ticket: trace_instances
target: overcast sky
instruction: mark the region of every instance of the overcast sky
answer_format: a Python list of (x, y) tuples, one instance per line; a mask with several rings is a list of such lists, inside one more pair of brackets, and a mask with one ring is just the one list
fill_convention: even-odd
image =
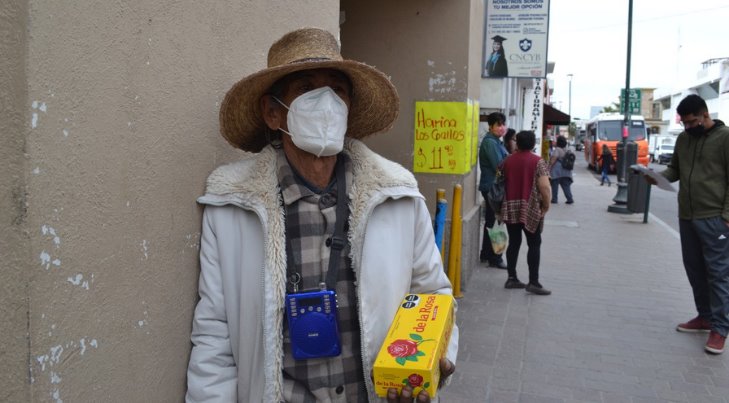
[[(551, 0), (548, 51), (548, 60), (556, 63), (554, 71), (549, 77), (553, 80), (554, 91), (551, 103), (566, 113), (569, 109), (569, 73), (573, 74), (572, 83), (571, 109), (573, 117), (588, 119), (591, 106), (605, 106), (618, 101), (620, 89), (625, 87), (626, 75), (628, 14), (629, 0)], [(729, 57), (729, 0), (633, 0), (630, 88), (666, 88), (694, 78), (703, 61), (713, 58)]]

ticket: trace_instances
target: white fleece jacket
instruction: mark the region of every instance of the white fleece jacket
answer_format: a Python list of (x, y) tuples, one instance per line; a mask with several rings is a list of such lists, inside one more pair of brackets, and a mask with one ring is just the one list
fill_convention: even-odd
[[(195, 310), (191, 340), (193, 344), (188, 370), (187, 402), (282, 402), (282, 329), (284, 305), (286, 260), (283, 210), (280, 203), (276, 170), (276, 152), (270, 146), (235, 163), (217, 168), (209, 177), (206, 194), (197, 201), (206, 206), (203, 218), (200, 259), (199, 302)], [(451, 285), (444, 272), (439, 252), (435, 245), (430, 216), (413, 175), (401, 166), (381, 157), (356, 140), (347, 140), (344, 150), (352, 160), (353, 182), (347, 188), (350, 199), (349, 235), (352, 263), (358, 279), (357, 295), (359, 302), (364, 373), (369, 374), (377, 354), (400, 302), (407, 293), (451, 293)], [(454, 328), (447, 354), (451, 362), (456, 362), (459, 329)], [(368, 375), (366, 379), (370, 401), (384, 401), (376, 397)]]

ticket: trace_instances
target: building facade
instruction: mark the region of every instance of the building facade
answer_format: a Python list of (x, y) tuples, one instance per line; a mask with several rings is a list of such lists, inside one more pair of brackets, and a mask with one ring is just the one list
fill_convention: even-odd
[(653, 113), (660, 118), (661, 133), (668, 134), (677, 134), (683, 131), (679, 118), (676, 113), (676, 107), (683, 98), (690, 94), (696, 94), (702, 97), (706, 102), (711, 116), (715, 119), (720, 119), (726, 122), (729, 118), (729, 58), (714, 58), (703, 62), (694, 77), (687, 77), (676, 86), (671, 88), (659, 88), (654, 91)]

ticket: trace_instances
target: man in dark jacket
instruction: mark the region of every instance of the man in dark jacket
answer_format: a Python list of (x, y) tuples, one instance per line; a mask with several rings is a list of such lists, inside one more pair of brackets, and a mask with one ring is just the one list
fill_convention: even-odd
[(681, 332), (710, 332), (705, 348), (708, 353), (722, 354), (729, 327), (729, 129), (721, 120), (711, 120), (705, 100), (697, 95), (689, 95), (680, 102), (677, 108), (684, 130), (677, 138), (674, 153), (668, 168), (660, 173), (671, 182), (680, 180), (678, 197), (679, 209), (679, 226), (684, 266), (692, 288), (698, 316), (688, 322), (679, 324), (676, 329)]

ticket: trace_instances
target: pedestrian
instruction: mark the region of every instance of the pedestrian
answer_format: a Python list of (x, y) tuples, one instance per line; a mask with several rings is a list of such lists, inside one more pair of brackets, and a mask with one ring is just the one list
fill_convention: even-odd
[(551, 203), (558, 204), (558, 191), (560, 186), (562, 189), (566, 200), (566, 204), (573, 204), (574, 202), (571, 190), (571, 185), (573, 181), (572, 176), (572, 170), (568, 170), (563, 168), (560, 160), (565, 157), (566, 153), (567, 142), (565, 136), (558, 136), (556, 140), (556, 147), (554, 147), (550, 153), (549, 169), (551, 181)]
[[(487, 116), (488, 132), (482, 140), (479, 149), (479, 163), (481, 171), (479, 185), (479, 190), (486, 201), (487, 195), (496, 177), (496, 173), (498, 168), (508, 153), (501, 141), (507, 130), (506, 123), (506, 118), (504, 114), (499, 112), (493, 112)], [(485, 203), (485, 220), (483, 232), (483, 239), (480, 254), (480, 262), (487, 262), (489, 266), (501, 269), (506, 269), (506, 265), (503, 260), (502, 254), (496, 254), (493, 249), (489, 236), (489, 229), (493, 228), (496, 221), (496, 212), (492, 210), (489, 203)]]
[(503, 143), (508, 153), (508, 154), (512, 154), (517, 151), (515, 136), (516, 134), (515, 130), (511, 128), (508, 128), (503, 138)]
[(602, 187), (606, 181), (609, 187), (611, 186), (611, 182), (608, 175), (610, 171), (613, 167), (615, 163), (612, 153), (607, 144), (603, 144), (602, 148), (602, 152), (600, 156), (601, 164), (601, 180), (600, 184)]
[[(668, 166), (661, 174), (671, 182), (679, 181), (678, 203), (679, 229), (684, 267), (691, 287), (698, 316), (677, 326), (676, 330), (689, 333), (708, 332), (709, 336), (705, 345), (705, 351), (721, 355), (729, 328), (729, 196), (729, 129), (720, 119), (712, 120), (705, 101), (699, 95), (688, 95), (678, 105), (676, 109), (684, 129), (677, 137), (673, 155)], [(648, 182), (655, 184), (655, 179), (645, 176)]]
[[(509, 239), (507, 250), (507, 266), (508, 278), (505, 284), (505, 288), (510, 289), (526, 288), (528, 292), (538, 295), (548, 295), (552, 292), (543, 287), (539, 281), (539, 275), (541, 236), (543, 230), (544, 218), (550, 206), (550, 187), (548, 170), (546, 162), (532, 151), (536, 141), (535, 133), (531, 131), (521, 131), (516, 136), (516, 140), (518, 151), (505, 159), (503, 166), (505, 181), (506, 195), (501, 214), (502, 220), (506, 223)], [(527, 260), (529, 275), (529, 281), (526, 285), (518, 279), (516, 268), (520, 248), (522, 240), (523, 231), (528, 245)]]
[[(376, 397), (370, 375), (373, 363), (403, 297), (410, 293), (451, 294), (451, 285), (443, 270), (440, 254), (435, 245), (430, 216), (411, 172), (369, 150), (361, 139), (391, 127), (399, 111), (399, 99), (395, 88), (383, 73), (371, 66), (342, 58), (334, 35), (312, 27), (287, 33), (268, 49), (268, 67), (242, 79), (227, 92), (220, 109), (221, 133), (230, 144), (246, 152), (240, 161), (216, 169), (208, 178), (206, 194), (197, 201), (204, 205), (200, 258), (199, 300), (194, 315), (186, 401), (191, 402), (300, 402), (309, 401), (348, 402), (385, 401)], [(321, 296), (298, 300), (317, 310), (315, 316), (284, 314), (288, 305), (308, 291), (326, 289), (320, 292), (335, 293), (335, 313)], [(439, 362), (443, 380), (454, 372), (459, 330), (454, 326), (446, 356)], [(410, 386), (390, 389), (387, 401), (413, 398)], [(292, 332), (308, 331), (304, 342)], [(417, 395), (418, 400), (431, 401), (425, 391)]]

